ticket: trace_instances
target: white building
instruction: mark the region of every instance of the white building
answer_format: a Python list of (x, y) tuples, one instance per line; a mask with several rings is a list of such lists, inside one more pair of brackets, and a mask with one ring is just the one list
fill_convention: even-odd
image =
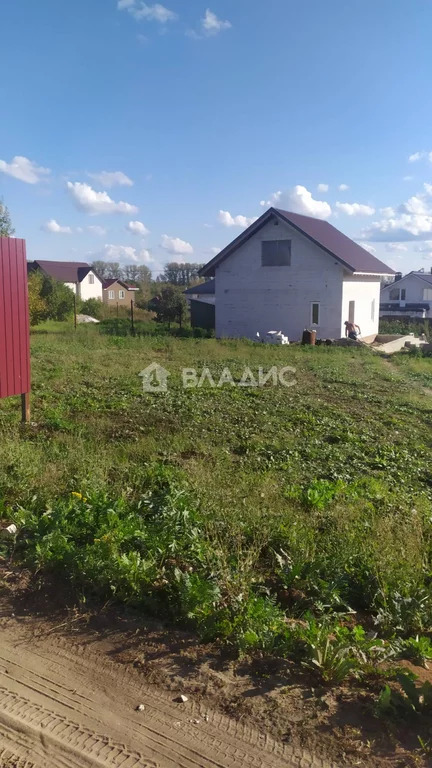
[(421, 271), (412, 271), (403, 277), (398, 275), (395, 281), (387, 285), (381, 290), (380, 307), (381, 316), (432, 318), (432, 274)]
[(103, 299), (103, 285), (101, 280), (88, 263), (80, 262), (68, 262), (58, 261), (36, 260), (28, 264), (29, 271), (40, 270), (46, 275), (62, 283), (69, 287), (83, 302), (91, 298)]
[(203, 276), (215, 278), (216, 337), (247, 337), (255, 340), (258, 331), (262, 337), (270, 330), (281, 330), (291, 341), (300, 340), (304, 329), (316, 329), (318, 338), (339, 338), (345, 335), (344, 321), (349, 320), (360, 326), (363, 340), (373, 339), (378, 332), (381, 277), (394, 275), (394, 271), (326, 221), (271, 208), (200, 270)]

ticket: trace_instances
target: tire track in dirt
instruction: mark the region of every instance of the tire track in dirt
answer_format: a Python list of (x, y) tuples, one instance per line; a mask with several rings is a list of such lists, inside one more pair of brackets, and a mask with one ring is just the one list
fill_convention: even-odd
[[(115, 662), (97, 648), (97, 642), (74, 643), (67, 637), (51, 634), (35, 637), (31, 618), (20, 621), (7, 619), (0, 620), (0, 748), (13, 747), (20, 759), (32, 761), (22, 764), (22, 768), (97, 768), (104, 766), (111, 768), (283, 768), (336, 768), (329, 763), (314, 758), (302, 749), (275, 741), (243, 723), (207, 709), (200, 703), (174, 704), (170, 694), (144, 682), (138, 669)], [(136, 705), (144, 702), (144, 712), (135, 711)]]

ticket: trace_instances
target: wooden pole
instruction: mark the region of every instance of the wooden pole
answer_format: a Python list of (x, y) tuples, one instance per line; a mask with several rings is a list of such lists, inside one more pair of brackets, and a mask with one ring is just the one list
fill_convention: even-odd
[(135, 336), (134, 315), (134, 302), (132, 298), (131, 301), (131, 330), (132, 336)]
[(28, 392), (21, 394), (22, 423), (30, 423), (30, 393)]
[(74, 327), (75, 331), (77, 327), (77, 315), (76, 298), (76, 294), (74, 294)]

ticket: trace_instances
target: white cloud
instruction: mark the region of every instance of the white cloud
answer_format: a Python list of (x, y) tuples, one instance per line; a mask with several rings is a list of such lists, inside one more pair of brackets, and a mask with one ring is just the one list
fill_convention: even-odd
[(15, 156), (10, 163), (0, 159), (0, 172), (10, 176), (26, 183), (32, 184), (36, 184), (42, 181), (44, 177), (49, 175), (51, 173), (50, 169), (39, 166), (34, 162), (23, 156)]
[(432, 184), (424, 183), (423, 191), (411, 196), (408, 200), (393, 208), (381, 209), (381, 213), (385, 212), (384, 218), (374, 222), (369, 229), (361, 233), (365, 239), (394, 243), (415, 240), (425, 240), (432, 235)]
[(432, 234), (432, 213), (427, 215), (409, 214), (398, 214), (393, 218), (374, 222), (370, 228), (363, 233), (366, 238), (370, 240), (387, 242), (406, 241), (418, 239), (421, 240), (426, 236)]
[(75, 182), (67, 182), (67, 188), (78, 209), (92, 215), (122, 213), (133, 214), (138, 211), (138, 207), (122, 201), (116, 202), (110, 198), (107, 192), (97, 192), (89, 185), (85, 183)]
[(339, 185), (338, 188), (339, 191), (347, 191), (349, 188), (350, 187), (346, 184), (343, 183)]
[(407, 182), (412, 181), (414, 177), (410, 175), (407, 175), (403, 177), (403, 181)]
[(150, 251), (146, 249), (139, 250), (131, 246), (118, 245), (112, 244), (105, 244), (103, 250), (98, 254), (95, 255), (103, 260), (114, 261), (124, 264), (130, 263), (145, 264), (153, 261)]
[(61, 226), (55, 219), (51, 219), (45, 223), (42, 227), (44, 231), (52, 233), (65, 234), (71, 234), (72, 230), (70, 226)]
[(256, 222), (257, 217), (248, 217), (241, 215), (232, 216), (230, 212), (222, 210), (220, 210), (218, 216), (219, 222), (227, 227), (240, 227), (245, 228), (251, 225), (255, 220)]
[(131, 221), (126, 225), (126, 229), (135, 235), (138, 235), (143, 237), (150, 233), (149, 231), (142, 222), (138, 221)]
[(206, 35), (214, 35), (224, 30), (232, 27), (232, 24), (227, 20), (222, 20), (218, 18), (216, 14), (209, 9), (207, 9), (204, 17), (201, 21), (201, 25), (203, 30)]
[(329, 185), (324, 183), (319, 183), (317, 186), (317, 190), (320, 192), (328, 192), (329, 188)]
[(91, 233), (96, 235), (101, 236), (105, 235), (107, 230), (103, 227), (98, 225), (88, 225), (86, 229)]
[(193, 249), (192, 245), (188, 242), (181, 239), (177, 237), (171, 237), (165, 234), (162, 237), (161, 244), (162, 248), (172, 254), (179, 255), (193, 254)]
[(408, 247), (402, 243), (398, 242), (390, 242), (385, 244), (385, 248), (387, 252), (404, 252), (408, 250)]
[(301, 185), (297, 185), (288, 193), (289, 210), (302, 214), (320, 218), (328, 218), (331, 214), (331, 206), (325, 201), (315, 200), (312, 196), (311, 192), (305, 187)]
[(99, 173), (88, 173), (87, 175), (102, 186), (106, 188), (111, 188), (115, 186), (133, 186), (134, 183), (127, 175), (120, 171), (111, 172), (107, 171), (103, 171)]
[(357, 203), (344, 203), (336, 202), (335, 206), (336, 209), (349, 216), (369, 215), (373, 215), (375, 213), (375, 209), (369, 205)]
[(214, 256), (218, 254), (221, 250), (221, 248), (219, 247), (211, 247), (210, 249), (210, 253)]
[(416, 162), (423, 158), (425, 155), (425, 153), (423, 152), (415, 152), (408, 157), (408, 161), (412, 163), (412, 162)]
[(282, 197), (284, 193), (280, 190), (271, 195), (271, 198), (268, 200), (261, 200), (260, 202), (260, 206), (264, 207), (271, 206), (275, 206), (280, 202)]
[(268, 201), (263, 200), (259, 202), (261, 206), (270, 206), (284, 208), (289, 211), (324, 219), (330, 217), (332, 210), (328, 202), (314, 199), (311, 192), (307, 188), (302, 185), (297, 185), (290, 190), (283, 192), (280, 190), (272, 194)]
[(383, 217), (387, 218), (391, 218), (395, 216), (395, 210), (392, 206), (388, 206), (380, 209), (380, 212)]
[(117, 6), (119, 10), (125, 10), (131, 14), (136, 20), (156, 21), (163, 24), (177, 19), (177, 14), (159, 3), (149, 5), (141, 0), (118, 0), (118, 4)]

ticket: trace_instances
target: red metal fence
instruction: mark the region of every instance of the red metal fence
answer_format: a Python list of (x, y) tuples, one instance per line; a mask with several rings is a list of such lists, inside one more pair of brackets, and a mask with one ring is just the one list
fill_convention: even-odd
[(29, 324), (26, 251), (24, 240), (12, 238), (0, 237), (0, 398), (27, 393), (30, 391), (30, 367)]

